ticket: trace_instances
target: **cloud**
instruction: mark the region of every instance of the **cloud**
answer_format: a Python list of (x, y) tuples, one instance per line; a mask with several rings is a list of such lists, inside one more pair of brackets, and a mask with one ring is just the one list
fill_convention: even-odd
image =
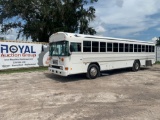
[(7, 32), (6, 36), (5, 34), (7, 40), (16, 40), (17, 36), (17, 32), (16, 29), (11, 29)]
[[(97, 32), (98, 36), (99, 35), (114, 37), (132, 38), (139, 39), (137, 38), (144, 39), (151, 39), (155, 36), (159, 36), (160, 27), (160, 0), (99, 0), (98, 2), (94, 4), (94, 6), (96, 10), (96, 17), (95, 21), (91, 23), (91, 26), (95, 28)], [(16, 29), (12, 29), (10, 34), (6, 35), (5, 35), (7, 39), (15, 40), (17, 36), (17, 31)], [(146, 31), (150, 31), (150, 33), (146, 35)], [(18, 39), (23, 39), (22, 37)], [(154, 29), (155, 31), (151, 30)]]
[[(115, 0), (109, 1), (111, 0), (105, 0), (105, 2), (101, 0), (102, 1), (99, 0), (96, 6), (95, 5), (96, 11), (96, 22), (98, 17), (98, 22), (102, 24), (103, 24), (103, 28), (107, 31), (102, 31), (104, 32), (103, 35), (117, 36), (126, 37), (132, 35), (140, 35), (140, 33), (157, 26), (160, 22), (160, 15), (155, 21), (154, 16), (160, 12), (160, 7), (159, 5), (160, 1), (158, 0), (137, 0), (139, 1), (133, 0)], [(97, 27), (96, 25), (95, 28)]]
[(156, 41), (158, 38), (157, 37), (153, 37), (152, 40), (152, 41)]
[[(7, 40), (16, 40), (17, 36), (17, 32), (16, 29), (10, 29), (10, 31), (9, 29), (5, 35), (5, 33), (1, 33), (0, 36), (1, 37), (3, 37)], [(1, 32), (1, 27), (2, 28), (0, 24), (0, 30)]]
[(106, 31), (102, 26), (98, 26), (97, 29), (98, 32), (105, 32)]
[(160, 31), (160, 27), (159, 27), (155, 29), (158, 31)]
[(122, 7), (124, 2), (123, 0), (116, 0), (116, 2), (117, 6)]
[(95, 21), (91, 22), (90, 25), (91, 26), (93, 26), (96, 31), (98, 35), (104, 35), (102, 34), (106, 32), (106, 29), (104, 25), (106, 24), (103, 24), (103, 23), (100, 19), (96, 18)]

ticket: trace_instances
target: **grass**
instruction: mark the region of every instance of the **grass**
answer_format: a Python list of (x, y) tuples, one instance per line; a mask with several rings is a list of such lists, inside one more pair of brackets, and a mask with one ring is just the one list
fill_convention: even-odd
[(160, 64), (160, 61), (158, 61), (154, 64)]
[(17, 73), (28, 72), (39, 71), (43, 71), (48, 70), (48, 67), (33, 67), (31, 68), (24, 68), (12, 69), (4, 70), (0, 70), (0, 74), (6, 74)]
[[(39, 71), (43, 71), (48, 70), (48, 67), (33, 67), (31, 68), (24, 68), (12, 69), (4, 70), (0, 70), (0, 74), (6, 74), (17, 73), (28, 72)], [(158, 61), (154, 64), (160, 64), (160, 61)]]

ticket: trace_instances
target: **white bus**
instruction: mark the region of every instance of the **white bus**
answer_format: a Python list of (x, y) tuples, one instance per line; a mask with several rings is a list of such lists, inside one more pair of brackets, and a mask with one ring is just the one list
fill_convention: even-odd
[(126, 39), (116, 38), (106, 37), (102, 37), (72, 33), (59, 32), (50, 36), (49, 41), (50, 48), (49, 51), (50, 58), (49, 71), (50, 71), (55, 74), (63, 76), (67, 76), (69, 75), (82, 73), (86, 73), (86, 75), (89, 79), (93, 79), (100, 75), (101, 70), (102, 71), (122, 68), (132, 68), (133, 71), (137, 71), (143, 66), (152, 66), (153, 63), (155, 63), (155, 44), (151, 42), (142, 41)]

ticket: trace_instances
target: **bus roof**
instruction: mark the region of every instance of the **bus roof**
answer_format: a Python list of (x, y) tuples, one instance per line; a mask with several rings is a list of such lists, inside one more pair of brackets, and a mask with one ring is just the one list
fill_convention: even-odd
[(89, 35), (80, 34), (74, 33), (60, 32), (56, 32), (58, 33), (52, 34), (50, 38), (54, 36), (56, 34), (63, 34), (66, 38), (69, 37), (77, 37), (88, 38), (97, 39), (101, 40), (99, 39), (104, 40), (112, 40), (115, 41), (113, 40), (117, 41), (121, 41), (132, 42), (145, 43), (152, 44), (156, 44), (154, 42), (146, 41), (139, 40), (129, 39), (120, 38), (108, 37), (99, 36)]

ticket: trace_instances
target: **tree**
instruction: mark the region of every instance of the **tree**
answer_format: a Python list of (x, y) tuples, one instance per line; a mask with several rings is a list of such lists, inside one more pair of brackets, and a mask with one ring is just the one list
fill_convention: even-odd
[(160, 36), (158, 39), (157, 37), (156, 44), (158, 46), (160, 46)]
[(20, 36), (20, 35), (24, 36), (28, 39), (30, 36), (33, 41), (44, 42), (48, 42), (49, 36), (53, 33), (60, 31), (70, 32), (74, 32), (78, 30), (78, 27), (80, 27), (80, 33), (87, 34), (95, 34), (96, 32), (93, 28), (89, 27), (89, 23), (94, 20), (95, 16), (95, 10), (93, 6), (86, 7), (89, 5), (94, 4), (92, 3), (99, 1), (97, 0), (0, 0), (0, 20), (1, 28), (2, 26), (1, 32), (5, 33), (6, 32), (10, 29), (12, 28), (16, 28), (18, 30), (18, 34), (17, 38), (21, 37)]

